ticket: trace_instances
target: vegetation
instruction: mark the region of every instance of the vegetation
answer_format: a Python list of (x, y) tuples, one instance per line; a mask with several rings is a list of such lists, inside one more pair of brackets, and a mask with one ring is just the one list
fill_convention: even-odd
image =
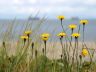
[[(45, 31), (44, 33), (39, 33), (40, 29), (41, 25), (42, 27), (43, 21), (46, 19), (42, 18), (34, 28), (32, 28), (33, 24), (28, 21), (27, 20), (27, 24), (23, 25), (22, 24), (22, 28), (20, 28), (18, 32), (15, 32), (14, 27), (15, 29), (18, 25), (19, 24), (15, 24), (16, 19), (12, 20), (14, 21), (7, 25), (6, 26), (6, 27), (3, 31), (2, 27), (4, 27), (0, 25), (0, 36), (1, 40), (0, 51), (0, 72), (96, 72), (95, 66), (96, 68), (95, 60), (93, 60), (94, 55), (95, 51), (94, 48), (91, 53), (90, 49), (87, 46), (85, 42), (85, 27), (87, 23), (88, 25), (88, 20), (81, 20), (79, 26), (76, 25), (78, 24), (70, 24), (69, 27), (71, 33), (72, 34), (68, 35), (66, 30), (64, 28), (63, 21), (65, 17), (63, 16), (58, 16), (59, 21), (60, 19), (60, 24), (58, 24), (62, 27), (62, 31), (58, 34), (57, 33), (57, 38), (59, 38), (59, 42), (62, 48), (62, 51), (60, 56), (59, 59), (51, 58), (50, 59), (47, 55), (47, 51), (49, 47), (50, 48), (48, 45), (48, 40), (52, 38), (50, 37), (53, 36)], [(79, 37), (82, 36), (84, 36), (83, 37), (81, 44), (83, 45), (79, 46)], [(51, 48), (55, 48), (56, 44), (55, 42), (54, 44), (52, 44)], [(89, 61), (85, 59), (85, 57), (89, 57)], [(77, 27), (78, 31), (76, 32), (74, 32)], [(81, 30), (83, 34), (80, 34), (80, 32)], [(50, 40), (49, 43), (50, 44), (51, 44)], [(81, 51), (80, 49), (81, 47)]]

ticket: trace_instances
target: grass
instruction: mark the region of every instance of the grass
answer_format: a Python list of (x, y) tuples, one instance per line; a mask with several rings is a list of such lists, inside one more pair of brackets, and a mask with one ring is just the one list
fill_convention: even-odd
[[(16, 24), (16, 19), (15, 19), (7, 25), (5, 29), (2, 29), (6, 26), (2, 25), (4, 24), (0, 25), (0, 36), (1, 40), (0, 51), (0, 72), (96, 72), (96, 68), (95, 70), (96, 65), (95, 58), (94, 60), (95, 50), (93, 49), (89, 49), (88, 45), (85, 41), (84, 43), (85, 34), (86, 34), (84, 31), (86, 28), (87, 27), (83, 27), (83, 33), (79, 35), (83, 35), (83, 40), (81, 43), (79, 40), (79, 36), (75, 34), (73, 37), (69, 35), (67, 35), (67, 31), (64, 28), (63, 22), (62, 20), (60, 25), (62, 28), (62, 33), (57, 37), (56, 38), (54, 34), (55, 30), (54, 30), (52, 34), (53, 34), (54, 38), (51, 38), (51, 35), (47, 37), (46, 34), (44, 37), (46, 38), (41, 38), (41, 34), (43, 34), (39, 31), (42, 29), (42, 25), (45, 20), (45, 18), (40, 19), (42, 20), (37, 21), (35, 25), (33, 25), (32, 21), (29, 21), (29, 19), (26, 23), (22, 24), (22, 28), (15, 30), (19, 26), (17, 22)], [(83, 54), (81, 54), (83, 50), (82, 49), (85, 48), (88, 52), (88, 54), (87, 55)], [(31, 33), (27, 34), (27, 35), (24, 33), (26, 31), (32, 31), (32, 35)], [(75, 29), (71, 29), (70, 32), (73, 32), (70, 34), (73, 34)], [(27, 36), (28, 35), (28, 38), (19, 38), (22, 36)], [(59, 47), (60, 48), (60, 52), (58, 54), (58, 48), (57, 50), (55, 49)], [(66, 35), (61, 34), (63, 33), (66, 33)], [(56, 40), (55, 41), (57, 42), (50, 42), (52, 41)], [(77, 34), (79, 32), (79, 28), (78, 27), (78, 31)], [(86, 59), (87, 56), (90, 59)], [(81, 30), (82, 28), (80, 28), (81, 32), (82, 30)], [(79, 25), (80, 27), (82, 26), (80, 25)], [(49, 53), (50, 55), (50, 56), (48, 55)], [(57, 40), (59, 39), (60, 41)], [(81, 49), (79, 49), (80, 47)]]

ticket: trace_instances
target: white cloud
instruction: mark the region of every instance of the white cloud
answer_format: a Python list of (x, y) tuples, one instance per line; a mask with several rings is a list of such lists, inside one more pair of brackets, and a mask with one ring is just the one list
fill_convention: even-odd
[(37, 2), (37, 0), (13, 0), (13, 3), (16, 4), (22, 4), (29, 3), (33, 4)]
[(96, 0), (86, 0), (85, 3), (85, 4), (92, 5), (96, 5)]
[(50, 16), (48, 17), (52, 16), (54, 17), (56, 15), (61, 14), (65, 14), (69, 16), (75, 15), (78, 16), (86, 14), (84, 15), (86, 16), (90, 15), (86, 12), (90, 12), (89, 10), (91, 9), (91, 13), (92, 11), (96, 12), (95, 8), (96, 6), (96, 1), (94, 0), (6, 0), (8, 1), (4, 0), (0, 0), (0, 16), (2, 13), (5, 14), (3, 13), (8, 14), (13, 14), (17, 15), (20, 14), (18, 15), (22, 14), (26, 15), (31, 14), (35, 14), (36, 12), (36, 11), (40, 10), (41, 15), (42, 14), (46, 14)]

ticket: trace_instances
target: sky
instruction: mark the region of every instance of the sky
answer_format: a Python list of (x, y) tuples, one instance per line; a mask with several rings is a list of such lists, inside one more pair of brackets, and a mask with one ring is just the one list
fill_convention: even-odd
[(96, 18), (96, 0), (0, 0), (0, 18), (16, 18), (14, 17), (21, 18), (26, 18), (31, 15), (34, 16), (38, 14), (39, 17), (43, 17), (46, 16), (48, 18), (55, 18), (59, 15), (63, 15), (67, 18), (75, 17), (84, 18)]

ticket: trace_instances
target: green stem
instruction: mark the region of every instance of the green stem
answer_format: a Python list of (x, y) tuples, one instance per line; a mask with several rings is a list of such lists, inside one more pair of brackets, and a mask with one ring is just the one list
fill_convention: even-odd
[(76, 51), (76, 55), (77, 67), (77, 72), (79, 72), (79, 63), (78, 58), (79, 54), (78, 56), (78, 38), (76, 38), (76, 47), (75, 47), (77, 50)]
[(46, 55), (46, 41), (44, 41), (45, 47), (45, 57)]
[(33, 55), (34, 43), (32, 41), (32, 58), (33, 60)]
[(61, 20), (61, 26), (64, 32), (65, 32), (62, 22), (62, 18)]
[(38, 72), (38, 68), (37, 61), (37, 50), (35, 50), (35, 54), (36, 64), (36, 72)]
[[(73, 33), (74, 29), (71, 30), (71, 36)], [(72, 41), (72, 35), (71, 37), (71, 43)]]
[[(66, 32), (63, 25), (62, 20), (61, 18), (61, 26), (63, 30), (63, 32), (65, 32), (66, 34)], [(71, 43), (70, 39), (67, 37), (65, 38)]]
[[(72, 44), (72, 35), (71, 38), (69, 49), (69, 53), (70, 52), (70, 48), (72, 48), (73, 51)], [(73, 28), (71, 31), (71, 36), (73, 33)]]
[(82, 44), (83, 42), (82, 47), (83, 48), (84, 48), (84, 44), (85, 40), (84, 41), (85, 37), (85, 24), (83, 24), (83, 37)]
[(62, 40), (63, 38), (61, 36), (60, 41), (62, 48), (62, 56), (63, 54), (63, 48), (64, 48)]

